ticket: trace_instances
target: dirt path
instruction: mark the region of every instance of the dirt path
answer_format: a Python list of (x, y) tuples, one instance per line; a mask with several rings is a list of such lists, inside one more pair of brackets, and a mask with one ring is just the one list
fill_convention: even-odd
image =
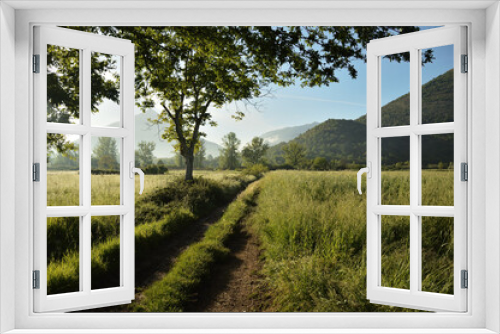
[[(229, 204), (218, 208), (210, 215), (191, 224), (178, 233), (161, 247), (154, 252), (146, 263), (140, 263), (141, 269), (135, 271), (136, 290), (135, 301), (141, 300), (143, 289), (161, 278), (170, 270), (178, 256), (192, 244), (201, 240), (209, 226), (218, 221)], [(90, 310), (87, 312), (128, 312), (128, 305), (100, 308)]]
[(229, 258), (215, 265), (212, 271), (211, 277), (207, 281), (200, 289), (200, 291), (197, 302), (192, 305), (187, 307), (186, 312), (250, 312), (259, 311), (265, 303), (265, 294), (262, 290), (263, 288), (262, 278), (259, 274), (262, 264), (260, 260), (260, 251), (257, 238), (247, 230), (244, 222), (238, 225), (238, 228), (229, 241), (227, 246), (231, 251)]

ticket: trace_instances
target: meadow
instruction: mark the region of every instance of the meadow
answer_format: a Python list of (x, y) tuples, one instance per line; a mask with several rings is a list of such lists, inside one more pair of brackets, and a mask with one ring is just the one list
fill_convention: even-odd
[[(258, 238), (262, 249), (262, 261), (263, 293), (267, 294), (267, 304), (259, 308), (266, 311), (289, 312), (363, 312), (410, 311), (402, 309), (371, 304), (366, 298), (366, 197), (358, 195), (356, 187), (356, 171), (274, 171), (268, 173), (229, 206), (223, 216), (208, 229), (203, 239), (187, 248), (180, 256), (167, 274), (144, 289), (142, 299), (129, 306), (126, 311), (157, 312), (182, 311), (186, 303), (191, 301), (202, 281), (210, 276), (210, 267), (217, 261), (223, 261), (228, 250), (225, 245), (236, 225), (243, 221)], [(148, 256), (161, 244), (169, 241), (190, 224), (208, 215), (218, 206), (230, 203), (235, 196), (257, 178), (236, 172), (201, 172), (193, 185), (187, 185), (180, 180), (182, 170), (164, 175), (147, 175), (144, 195), (136, 195), (136, 272), (142, 270), (141, 265), (146, 265)], [(426, 216), (422, 221), (422, 235), (423, 291), (453, 294), (453, 219)], [(52, 218), (48, 222), (49, 260), (49, 293), (78, 291), (78, 219)], [(409, 289), (409, 217), (383, 216), (382, 221), (382, 286)], [(92, 222), (93, 247), (92, 262), (93, 289), (116, 286), (118, 281), (119, 225), (115, 217), (95, 217)], [(422, 192), (427, 205), (453, 205), (453, 170), (424, 170), (422, 176)], [(404, 171), (384, 171), (382, 178), (382, 193), (384, 204), (405, 204), (409, 186), (409, 172)], [(69, 186), (77, 177), (77, 173), (52, 173), (49, 177), (57, 181), (61, 191), (48, 195), (53, 203), (65, 203), (71, 191)], [(105, 202), (112, 198), (112, 188), (119, 189), (117, 175), (97, 175), (92, 177), (93, 185), (101, 189), (99, 201)]]
[[(372, 304), (365, 298), (366, 290), (366, 197), (358, 194), (356, 188), (356, 173), (352, 171), (333, 172), (275, 171), (267, 174), (261, 182), (261, 189), (255, 212), (250, 218), (250, 225), (259, 237), (263, 248), (264, 266), (263, 272), (271, 302), (267, 311), (304, 312), (356, 312), (409, 311), (402, 309)], [(423, 274), (423, 291), (453, 293), (453, 220), (449, 218), (426, 217), (422, 222)], [(383, 216), (382, 221), (382, 286), (409, 289), (409, 217)], [(453, 171), (423, 171), (423, 178), (427, 184), (434, 184), (432, 192), (427, 185), (425, 193), (439, 203), (453, 203)], [(408, 190), (407, 171), (384, 172), (382, 193), (395, 202), (401, 202)]]

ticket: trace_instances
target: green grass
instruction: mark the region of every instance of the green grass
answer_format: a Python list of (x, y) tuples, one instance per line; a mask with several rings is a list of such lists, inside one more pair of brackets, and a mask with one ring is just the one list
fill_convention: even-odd
[[(79, 177), (78, 172), (72, 171), (48, 171), (47, 176), (47, 206), (56, 206), (79, 205)], [(115, 205), (119, 199), (119, 192), (120, 188), (119, 179), (119, 175), (92, 175), (91, 181), (92, 185), (92, 205)], [(145, 183), (143, 195), (139, 195), (139, 175), (135, 179), (135, 191), (136, 199), (141, 196), (150, 194), (169, 185), (177, 180), (184, 175), (184, 171), (180, 170), (171, 170), (167, 175), (147, 175), (145, 178)], [(238, 176), (241, 173), (234, 171), (216, 171), (194, 170), (194, 177), (202, 177), (218, 181), (225, 179), (225, 178)]]
[[(358, 194), (356, 188), (356, 172), (336, 172), (278, 171), (267, 174), (261, 182), (261, 192), (257, 201), (257, 208), (250, 220), (250, 224), (260, 239), (264, 250), (264, 274), (271, 296), (270, 311), (305, 312), (350, 312), (403, 311), (401, 309), (371, 304), (366, 298), (366, 197)], [(424, 221), (425, 231), (423, 243), (424, 252), (423, 279), (424, 290), (445, 293), (453, 293), (453, 227), (448, 218), (432, 217)], [(407, 217), (383, 216), (382, 221), (382, 285), (403, 288), (409, 288), (409, 222)], [(439, 197), (439, 203), (448, 203), (453, 198), (452, 173), (436, 171), (424, 171), (423, 178), (430, 184), (440, 185), (426, 190), (430, 197)], [(401, 188), (404, 172), (386, 172), (382, 192)]]
[[(129, 311), (154, 312), (171, 312), (184, 310), (187, 303), (194, 299), (202, 281), (210, 277), (210, 270), (215, 262), (225, 257), (228, 251), (224, 243), (239, 222), (252, 211), (249, 217), (249, 226), (260, 239), (263, 250), (263, 270), (270, 302), (268, 311), (305, 312), (366, 312), (407, 310), (372, 304), (366, 299), (366, 200), (356, 191), (356, 173), (351, 171), (333, 172), (276, 171), (267, 174), (259, 183), (259, 192), (252, 188), (231, 204), (220, 221), (210, 227), (203, 240), (189, 247), (177, 260), (173, 268), (161, 279), (145, 289), (138, 300), (129, 307)], [(190, 187), (179, 180), (180, 171), (166, 176), (147, 176), (150, 187), (145, 195), (136, 197), (136, 271), (140, 271), (142, 263), (161, 244), (172, 238), (189, 224), (212, 211), (214, 207), (229, 200), (255, 178), (217, 172), (207, 173)], [(453, 294), (453, 218), (423, 217), (422, 222), (422, 287), (424, 291)], [(78, 291), (78, 219), (54, 218), (49, 223), (50, 262), (48, 267), (49, 293)], [(382, 286), (409, 288), (409, 217), (382, 216)], [(92, 229), (93, 236), (92, 269), (93, 288), (117, 286), (119, 249), (118, 229), (112, 217), (95, 217)], [(423, 205), (453, 205), (453, 172), (446, 170), (424, 170), (422, 177)], [(382, 196), (391, 204), (404, 204), (409, 190), (408, 171), (383, 171)], [(67, 190), (61, 192), (59, 201), (69, 194)], [(105, 188), (111, 181), (112, 174), (108, 180), (100, 185)], [(103, 192), (104, 199), (109, 193)]]
[(209, 227), (201, 241), (192, 245), (180, 255), (172, 269), (161, 279), (155, 282), (142, 292), (142, 297), (131, 304), (129, 309), (136, 312), (182, 312), (186, 304), (195, 299), (194, 295), (198, 292), (199, 287), (203, 280), (208, 278), (215, 262), (228, 255), (229, 249), (225, 246), (225, 242), (233, 233), (237, 224), (246, 217), (253, 206), (258, 190), (258, 186), (252, 185), (232, 203), (231, 203), (219, 221)]
[[(145, 187), (143, 195), (139, 195), (139, 182), (137, 176), (136, 181), (135, 225), (154, 222), (158, 220), (171, 211), (173, 207), (179, 206), (178, 199), (184, 197), (184, 203), (192, 209), (194, 204), (186, 203), (193, 200), (199, 188), (194, 187), (189, 195), (186, 187), (181, 188), (177, 186), (182, 180), (182, 171), (173, 171), (167, 175), (146, 175), (145, 180)], [(79, 246), (79, 223), (78, 218), (70, 217), (59, 217), (57, 218), (48, 218), (47, 225), (48, 258), (50, 262), (61, 260), (62, 256), (72, 251), (76, 251)], [(79, 177), (77, 172), (52, 172), (48, 171), (48, 183), (47, 200), (49, 205), (79, 205)], [(98, 191), (93, 192), (93, 199), (99, 194), (97, 200), (91, 203), (111, 205), (119, 204), (115, 195), (119, 194), (120, 185), (118, 175), (92, 175), (92, 188)], [(239, 189), (241, 180), (251, 179), (251, 176), (241, 176), (239, 172), (225, 171), (195, 171), (195, 177), (221, 182), (225, 191), (229, 193), (230, 197), (234, 196), (234, 188)], [(119, 225), (115, 224), (116, 216), (97, 216), (92, 218), (92, 241), (94, 245), (105, 241), (109, 238), (119, 235)], [(177, 194), (176, 199), (165, 192)], [(163, 200), (158, 200), (159, 193), (163, 194)], [(198, 192), (198, 196), (202, 196), (204, 192)], [(157, 201), (153, 200), (153, 196), (157, 196)], [(205, 205), (209, 210), (211, 205)]]
[[(188, 184), (179, 179), (165, 187), (154, 192), (138, 201), (137, 206), (141, 207), (143, 203), (148, 203), (148, 210), (155, 207), (163, 213), (162, 218), (152, 222), (144, 222), (136, 225), (135, 232), (136, 254), (135, 252), (136, 270), (141, 270), (141, 264), (161, 243), (165, 242), (189, 224), (213, 211), (216, 207), (228, 202), (249, 183), (256, 179), (252, 176), (229, 176), (216, 181), (206, 178), (197, 178), (194, 183)], [(79, 281), (79, 258), (77, 248), (68, 250), (65, 242), (53, 242), (48, 245), (54, 247), (49, 253), (60, 255), (49, 258), (48, 269), (48, 290), (50, 294), (78, 291)], [(118, 233), (109, 233), (93, 244), (92, 253), (92, 289), (117, 286), (119, 281), (119, 262), (120, 246)], [(109, 230), (107, 224), (117, 225), (109, 216), (109, 220), (104, 222), (97, 220), (92, 229)], [(72, 240), (78, 237), (78, 230), (75, 230), (76, 235), (65, 235), (66, 240)], [(52, 227), (49, 232), (55, 232)], [(101, 231), (101, 235), (107, 234)]]

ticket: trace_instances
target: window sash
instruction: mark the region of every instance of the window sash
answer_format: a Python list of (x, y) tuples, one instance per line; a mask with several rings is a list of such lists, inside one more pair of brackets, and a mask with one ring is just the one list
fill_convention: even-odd
[[(465, 39), (466, 27), (453, 26), (434, 29), (376, 40), (369, 43), (367, 51), (367, 161), (373, 166), (372, 177), (367, 179), (367, 298), (376, 303), (427, 310), (467, 312), (467, 289), (461, 289), (461, 270), (467, 270), (467, 183), (460, 180), (460, 164), (467, 161), (467, 126), (466, 121), (467, 97), (467, 75), (460, 73), (460, 55), (467, 53)], [(421, 291), (421, 216), (433, 216), (454, 217), (454, 295), (446, 295)], [(454, 123), (421, 124), (420, 100), (421, 96), (421, 50), (445, 45), (454, 45)], [(432, 207), (420, 205), (421, 191), (421, 135), (444, 133), (454, 133), (454, 207)], [(381, 217), (385, 214), (410, 216), (410, 290), (405, 290), (385, 287), (381, 287)], [(381, 58), (386, 55), (410, 51), (410, 126), (381, 127)], [(410, 205), (381, 205), (381, 137), (410, 136)]]
[[(134, 196), (135, 180), (130, 178), (128, 171), (131, 162), (134, 167), (134, 48), (130, 41), (113, 38), (61, 28), (39, 26), (34, 29), (34, 54), (40, 54), (40, 73), (34, 74), (34, 161), (40, 163), (40, 181), (34, 184), (34, 270), (40, 270), (40, 289), (34, 289), (34, 312), (73, 311), (113, 304), (129, 303), (134, 297)], [(47, 45), (55, 45), (80, 50), (80, 120), (79, 124), (47, 123)], [(51, 295), (47, 295), (47, 217), (80, 217), (80, 236), (79, 247), (80, 267), (79, 272), (80, 288), (78, 292)], [(46, 149), (48, 133), (80, 135), (80, 199), (79, 206), (47, 206), (47, 172)], [(120, 89), (121, 126), (117, 128), (91, 126), (91, 52), (97, 52), (121, 56)], [(92, 215), (120, 215), (120, 287), (95, 290), (91, 290), (91, 219)], [(97, 206), (91, 204), (91, 136), (115, 137), (121, 142), (120, 163), (120, 205), (111, 205)]]

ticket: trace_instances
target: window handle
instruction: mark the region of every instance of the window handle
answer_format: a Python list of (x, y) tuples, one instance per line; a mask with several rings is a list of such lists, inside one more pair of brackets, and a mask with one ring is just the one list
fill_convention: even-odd
[(367, 173), (367, 178), (371, 178), (371, 162), (368, 162), (367, 167), (363, 168), (360, 169), (357, 173), (357, 187), (359, 194), (362, 194), (361, 185), (361, 178), (363, 173)]
[(140, 190), (139, 194), (142, 194), (144, 189), (144, 173), (140, 168), (136, 168), (134, 167), (134, 163), (132, 160), (129, 164), (130, 178), (133, 179), (134, 179), (135, 173), (139, 174), (140, 178)]

